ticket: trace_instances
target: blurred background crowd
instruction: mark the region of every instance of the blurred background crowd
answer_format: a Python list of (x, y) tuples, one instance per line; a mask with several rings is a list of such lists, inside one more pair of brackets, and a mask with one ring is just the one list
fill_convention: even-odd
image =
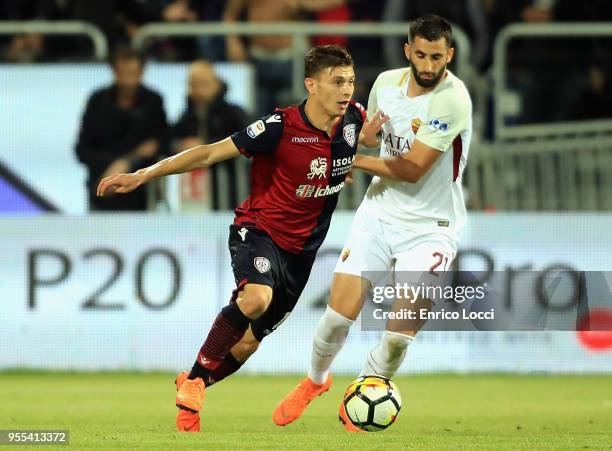
[[(612, 118), (612, 54), (609, 50), (612, 36), (584, 36), (549, 39), (514, 39), (508, 46), (506, 66), (511, 69), (504, 75), (508, 93), (514, 93), (514, 97), (495, 97), (492, 85), (495, 44), (501, 30), (511, 24), (544, 24), (612, 21), (612, 10), (607, 0), (378, 0), (114, 0), (98, 1), (76, 0), (0, 0), (0, 25), (14, 21), (81, 21), (96, 26), (105, 36), (114, 76), (113, 83), (94, 92), (86, 104), (76, 144), (76, 156), (88, 169), (89, 205), (91, 209), (145, 209), (145, 193), (107, 205), (93, 196), (93, 187), (101, 176), (112, 172), (131, 170), (153, 161), (164, 154), (222, 138), (247, 125), (252, 119), (299, 100), (292, 88), (294, 46), (290, 35), (272, 36), (205, 35), (157, 37), (147, 40), (143, 51), (137, 53), (131, 48), (135, 38), (145, 25), (152, 23), (208, 25), (214, 23), (250, 23), (262, 26), (276, 22), (375, 24), (383, 28), (389, 22), (407, 22), (416, 17), (433, 12), (445, 17), (467, 36), (469, 42), (468, 73), (458, 74), (466, 81), (474, 99), (478, 138), (484, 142), (493, 140), (495, 135), (495, 104), (505, 102), (504, 108), (513, 113), (505, 123), (522, 125)], [(54, 63), (85, 63), (95, 61), (91, 40), (83, 36), (25, 32), (0, 34), (0, 62), (19, 64)], [(365, 104), (372, 82), (381, 71), (407, 65), (402, 48), (406, 36), (340, 36), (313, 36), (308, 43), (314, 45), (334, 43), (346, 46), (354, 57), (358, 79), (355, 99)], [(194, 63), (189, 66), (187, 102), (178, 120), (169, 120), (159, 93), (142, 83), (147, 61)], [(255, 71), (255, 106), (248, 112), (226, 100), (227, 86), (215, 71), (215, 63), (247, 63)], [(218, 198), (219, 174), (214, 169), (211, 174), (212, 208), (222, 208)], [(224, 205), (235, 206), (240, 196), (231, 182), (223, 191), (230, 201)], [(236, 168), (231, 162), (223, 169), (224, 177), (236, 178)]]
[[(240, 22), (261, 23), (299, 21), (318, 23), (378, 23), (407, 21), (434, 11), (465, 31), (471, 43), (471, 62), (477, 74), (485, 74), (492, 62), (493, 46), (496, 36), (503, 27), (511, 23), (598, 22), (612, 20), (612, 9), (606, 0), (459, 0), (450, 2), (441, 0), (111, 0), (94, 2), (85, 0), (0, 0), (0, 21), (45, 20), (49, 21), (74, 20), (89, 22), (104, 32), (111, 49), (128, 45), (141, 27), (149, 23), (225, 23)], [(283, 100), (282, 87), (289, 88), (291, 71), (291, 36), (256, 36), (249, 39), (236, 36), (206, 36), (198, 37), (157, 39), (147, 50), (147, 57), (159, 61), (190, 61), (201, 58), (210, 61), (252, 62), (261, 74), (259, 85), (263, 86), (258, 104), (258, 113), (264, 113)], [(538, 47), (519, 45), (512, 49), (512, 65), (537, 68), (531, 80), (514, 80), (518, 84), (526, 83), (532, 91), (556, 84), (547, 83), (560, 71), (577, 71), (573, 81), (582, 76), (582, 83), (574, 83), (576, 93), (569, 96), (577, 97), (582, 88), (586, 88), (587, 94), (610, 94), (608, 44), (604, 41), (578, 42), (556, 42)], [(92, 56), (91, 43), (83, 38), (29, 34), (0, 37), (1, 61), (19, 63), (73, 61), (85, 61)], [(384, 68), (403, 66), (405, 62), (401, 48), (402, 38), (319, 36), (312, 39), (312, 44), (336, 43), (346, 46), (352, 53), (360, 71), (368, 74)], [(596, 102), (596, 109), (590, 98), (583, 103), (591, 106), (590, 111), (570, 111), (571, 103), (562, 109), (551, 108), (556, 115), (601, 116), (606, 102)], [(529, 123), (533, 117), (542, 118), (543, 108), (526, 108), (530, 115), (522, 119)], [(270, 84), (280, 99), (274, 98)], [(520, 71), (518, 77), (530, 78)]]

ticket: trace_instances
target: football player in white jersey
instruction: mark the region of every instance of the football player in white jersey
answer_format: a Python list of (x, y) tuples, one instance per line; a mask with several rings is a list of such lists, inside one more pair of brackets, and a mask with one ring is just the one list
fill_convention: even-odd
[[(384, 117), (379, 157), (357, 155), (352, 167), (375, 176), (355, 216), (350, 234), (336, 267), (328, 306), (318, 325), (314, 338), (311, 366), (308, 377), (283, 399), (274, 412), (273, 421), (278, 425), (286, 425), (299, 418), (311, 400), (329, 389), (331, 382), (329, 371), (332, 361), (344, 344), (349, 328), (356, 319), (375, 280), (373, 273), (383, 274), (395, 271), (397, 284), (399, 275), (425, 274), (434, 280), (449, 268), (457, 252), (457, 243), (466, 215), (461, 183), (472, 130), (472, 107), (469, 94), (463, 82), (448, 70), (447, 66), (453, 58), (452, 31), (448, 22), (439, 16), (429, 15), (414, 20), (410, 26), (408, 42), (404, 49), (411, 66), (380, 73), (373, 86), (368, 101), (368, 120), (378, 113)], [(407, 348), (424, 322), (410, 324), (389, 321), (378, 346), (369, 353), (361, 374), (375, 374), (392, 377), (403, 361)], [(430, 299), (412, 299), (417, 307), (430, 306)], [(354, 430), (350, 422), (344, 421), (346, 429)], [(340, 419), (346, 419), (341, 405)]]

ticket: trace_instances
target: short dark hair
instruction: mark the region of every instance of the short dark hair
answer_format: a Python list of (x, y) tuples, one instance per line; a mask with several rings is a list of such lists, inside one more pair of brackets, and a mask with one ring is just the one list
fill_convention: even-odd
[(353, 59), (349, 52), (343, 47), (335, 45), (324, 45), (311, 48), (307, 53), (305, 57), (305, 77), (309, 78), (312, 77), (320, 71), (327, 68), (332, 68), (342, 66), (353, 66)]
[(446, 38), (447, 46), (451, 46), (452, 42), (452, 28), (448, 21), (441, 17), (440, 16), (431, 14), (419, 17), (411, 22), (409, 31), (408, 42), (412, 43), (417, 36), (425, 39), (429, 41), (436, 41), (442, 38)]
[(144, 68), (145, 64), (145, 58), (143, 54), (130, 47), (126, 46), (120, 46), (114, 50), (112, 54), (109, 62), (112, 67), (115, 67), (118, 62), (122, 60), (131, 60), (136, 59), (140, 62), (140, 66)]

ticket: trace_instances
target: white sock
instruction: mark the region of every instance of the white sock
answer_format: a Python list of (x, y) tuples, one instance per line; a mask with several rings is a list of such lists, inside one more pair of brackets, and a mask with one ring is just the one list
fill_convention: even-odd
[(402, 363), (406, 353), (407, 348), (414, 339), (414, 337), (395, 332), (385, 331), (378, 346), (371, 351), (368, 355), (360, 376), (367, 375), (381, 375), (389, 378), (393, 377), (395, 373)]
[(314, 383), (319, 385), (325, 383), (333, 360), (344, 344), (350, 327), (355, 322), (347, 318), (327, 306), (326, 310), (319, 322), (314, 336), (310, 370), (308, 376)]

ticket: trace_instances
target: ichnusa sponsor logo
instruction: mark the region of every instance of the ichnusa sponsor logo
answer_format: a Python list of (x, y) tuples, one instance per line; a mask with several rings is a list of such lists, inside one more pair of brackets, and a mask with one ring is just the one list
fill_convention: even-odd
[(296, 190), (296, 196), (299, 198), (316, 198), (328, 196), (336, 194), (340, 192), (344, 186), (345, 182), (341, 182), (340, 184), (333, 186), (328, 185), (324, 186), (304, 185), (300, 185)]

